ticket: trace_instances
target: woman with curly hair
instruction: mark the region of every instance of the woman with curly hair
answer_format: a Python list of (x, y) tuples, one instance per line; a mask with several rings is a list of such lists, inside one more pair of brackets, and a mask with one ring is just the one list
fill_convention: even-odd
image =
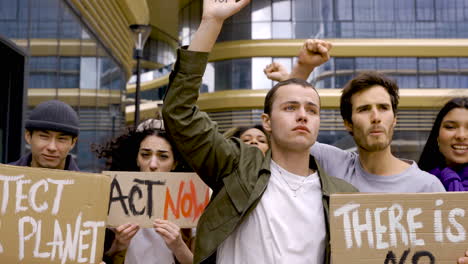
[[(122, 225), (111, 231), (106, 230), (105, 263), (124, 263), (129, 264), (148, 263), (173, 264), (176, 260), (180, 263), (193, 263), (193, 255), (189, 248), (183, 240), (180, 228), (172, 222), (166, 220), (156, 219), (153, 225), (154, 229), (140, 229), (137, 224), (129, 223)], [(161, 120), (151, 119), (141, 124), (137, 129), (130, 128), (126, 133), (95, 149), (99, 158), (106, 158), (111, 171), (169, 172), (174, 171), (184, 171), (179, 154), (168, 139)]]
[(438, 114), (436, 118), (428, 139), (419, 160), (419, 167), (424, 170), (438, 177), (445, 187), (447, 191), (468, 191), (468, 97), (459, 97), (451, 100), (445, 104)]

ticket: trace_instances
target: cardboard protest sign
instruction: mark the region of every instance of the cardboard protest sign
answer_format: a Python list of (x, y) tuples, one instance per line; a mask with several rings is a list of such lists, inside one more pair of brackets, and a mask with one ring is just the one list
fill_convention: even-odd
[(83, 173), (60, 170), (56, 170), (0, 165), (0, 263), (100, 263), (103, 254), (104, 234), (106, 223), (110, 177), (100, 174)]
[(108, 171), (104, 173), (112, 177), (109, 207), (108, 225), (115, 227), (127, 223), (138, 223), (141, 227), (148, 228), (152, 228), (154, 219), (165, 219), (173, 222), (182, 228), (186, 228), (195, 227), (204, 209), (208, 203), (210, 198), (210, 190), (195, 173), (164, 173), (120, 172)]
[(458, 258), (464, 255), (468, 247), (467, 235), (468, 223), (468, 216), (466, 212), (468, 208), (468, 192), (451, 192), (453, 193), (383, 194), (339, 194), (331, 196), (330, 212), (332, 259), (333, 263), (352, 263), (367, 264), (381, 263), (388, 264), (421, 263), (441, 264), (456, 263)]

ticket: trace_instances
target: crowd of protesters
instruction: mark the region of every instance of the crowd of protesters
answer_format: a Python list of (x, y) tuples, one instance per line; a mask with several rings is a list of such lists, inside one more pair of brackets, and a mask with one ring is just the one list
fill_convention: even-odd
[[(320, 124), (320, 97), (314, 87), (306, 81), (313, 69), (329, 60), (332, 43), (321, 40), (306, 40), (299, 53), (297, 62), (290, 74), (277, 62), (265, 67), (267, 77), (278, 82), (266, 95), (261, 125), (233, 128), (223, 134), (219, 132), (216, 124), (195, 105), (209, 55), (225, 19), (236, 13), (248, 4), (250, 0), (228, 1), (214, 1), (204, 0), (202, 21), (189, 46), (180, 48), (162, 110), (162, 117), (149, 120), (102, 145), (95, 146), (94, 151), (98, 157), (106, 160), (109, 171), (171, 172), (195, 171), (213, 191), (210, 203), (197, 227), (195, 236), (192, 229), (184, 230), (167, 220), (155, 219), (153, 228), (145, 229), (131, 222), (106, 231), (105, 252), (103, 260), (109, 263), (330, 263), (327, 195), (339, 192), (439, 192), (468, 190), (468, 98), (453, 98), (443, 106), (436, 118), (428, 139), (418, 162), (399, 158), (391, 152), (391, 144), (397, 121), (399, 90), (397, 83), (383, 74), (376, 72), (361, 72), (344, 86), (340, 101), (340, 109), (345, 128), (353, 138), (357, 147), (357, 152), (350, 152), (316, 141)], [(32, 151), (10, 165), (79, 171), (78, 167), (70, 154), (79, 137), (79, 121), (77, 113), (68, 105), (55, 99), (39, 104), (32, 112), (25, 124), (25, 139)], [(457, 263), (468, 263), (468, 257), (460, 253)]]

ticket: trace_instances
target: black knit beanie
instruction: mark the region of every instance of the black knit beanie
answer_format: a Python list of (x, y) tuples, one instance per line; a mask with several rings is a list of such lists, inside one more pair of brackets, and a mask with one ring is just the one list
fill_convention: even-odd
[(79, 132), (79, 119), (77, 114), (73, 108), (67, 104), (57, 100), (51, 100), (38, 104), (32, 111), (29, 117), (25, 124), (25, 128), (29, 130), (49, 130), (63, 132), (69, 134), (73, 136), (78, 136)]

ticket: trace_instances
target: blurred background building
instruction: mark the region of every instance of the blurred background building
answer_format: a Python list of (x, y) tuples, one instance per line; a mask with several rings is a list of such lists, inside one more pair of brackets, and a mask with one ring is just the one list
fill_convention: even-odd
[(87, 171), (95, 171), (102, 167), (102, 163), (90, 151), (90, 145), (108, 138), (119, 132), (125, 123), (124, 119), (126, 83), (132, 74), (132, 59), (133, 43), (128, 25), (132, 23), (149, 23), (149, 11), (145, 0), (120, 1), (42, 0), (0, 0), (0, 38), (3, 50), (8, 51), (16, 57), (2, 58), (3, 68), (2, 89), (7, 92), (1, 99), (2, 111), (0, 115), (1, 131), (1, 141), (0, 156), (2, 163), (17, 159), (21, 153), (27, 150), (23, 140), (23, 124), (31, 109), (41, 102), (52, 99), (59, 99), (71, 105), (79, 113), (81, 130), (77, 145), (72, 152), (77, 159), (80, 169)]
[[(289, 68), (295, 63), (294, 58), (306, 38), (323, 38), (333, 42), (332, 60), (313, 72), (310, 80), (319, 90), (322, 100), (322, 120), (319, 141), (336, 145), (345, 149), (355, 149), (353, 140), (344, 129), (339, 111), (340, 88), (357, 73), (364, 70), (376, 70), (384, 72), (397, 80), (401, 88), (401, 98), (397, 126), (392, 146), (398, 156), (417, 159), (439, 108), (452, 96), (468, 95), (468, 0), (253, 0), (249, 6), (233, 17), (227, 20), (210, 58), (201, 91), (199, 106), (210, 114), (223, 131), (233, 126), (259, 124), (265, 93), (275, 84), (264, 77), (263, 68), (273, 61), (281, 62)], [(22, 123), (29, 110), (41, 101), (57, 98), (71, 104), (80, 115), (82, 133), (74, 151), (81, 169), (98, 172), (103, 166), (90, 151), (91, 143), (100, 143), (121, 132), (125, 125), (133, 122), (135, 86), (133, 48), (129, 25), (150, 23), (153, 31), (145, 47), (142, 75), (141, 116), (147, 118), (153, 117), (162, 103), (162, 98), (168, 83), (168, 76), (175, 59), (177, 46), (188, 45), (201, 20), (202, 0), (101, 0), (0, 0), (0, 41), (5, 54), (10, 54), (3, 60), (9, 70), (2, 74), (14, 77), (1, 79), (4, 90), (8, 89), (7, 96), (2, 97), (0, 158), (4, 161), (15, 159), (24, 148), (16, 148), (22, 141)]]

